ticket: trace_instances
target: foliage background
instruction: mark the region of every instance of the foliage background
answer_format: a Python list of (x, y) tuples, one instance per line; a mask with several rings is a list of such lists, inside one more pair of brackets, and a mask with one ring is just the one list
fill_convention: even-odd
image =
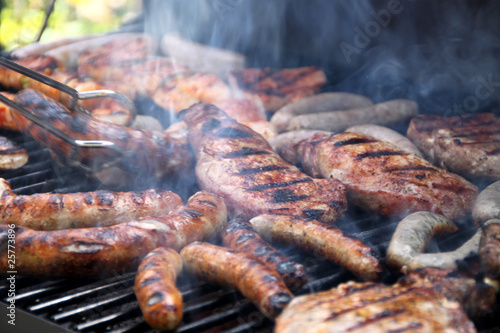
[[(72, 37), (86, 34), (103, 33), (118, 28), (122, 22), (129, 20), (138, 15), (142, 11), (141, 0), (56, 0), (54, 8), (40, 42), (55, 40), (66, 37)], [(32, 43), (41, 29), (46, 9), (50, 5), (50, 0), (0, 0), (0, 49), (9, 50)]]

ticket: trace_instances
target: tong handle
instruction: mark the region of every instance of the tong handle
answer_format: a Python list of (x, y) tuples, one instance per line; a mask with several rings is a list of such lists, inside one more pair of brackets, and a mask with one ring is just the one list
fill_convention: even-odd
[(78, 92), (76, 89), (72, 88), (67, 85), (53, 79), (42, 74), (29, 69), (3, 57), (0, 57), (0, 65), (10, 69), (59, 90), (71, 96), (72, 100), (69, 106), (70, 109), (75, 109), (88, 115), (92, 114), (81, 108), (76, 108), (77, 100), (84, 100), (88, 99), (108, 97), (116, 99), (126, 104), (129, 109), (135, 113), (138, 113), (134, 105), (127, 97), (122, 94), (112, 90), (98, 90), (82, 92)]

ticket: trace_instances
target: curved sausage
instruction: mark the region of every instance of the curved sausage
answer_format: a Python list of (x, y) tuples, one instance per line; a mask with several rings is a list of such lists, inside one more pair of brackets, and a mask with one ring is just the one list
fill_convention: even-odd
[(287, 286), (292, 290), (296, 290), (306, 283), (307, 279), (306, 272), (303, 266), (290, 260), (290, 259), (283, 255), (262, 239), (249, 222), (238, 219), (234, 219), (227, 224), (222, 233), (222, 239), (224, 246), (246, 253), (255, 257), (278, 272)]
[(400, 269), (404, 272), (408, 272), (408, 263), (418, 254), (422, 253), (425, 249), (428, 243), (431, 238), (450, 233), (456, 232), (458, 229), (452, 221), (441, 215), (429, 212), (425, 212), (421, 211), (410, 214), (400, 221), (392, 237), (387, 250), (387, 263), (389, 267), (399, 270)]
[(424, 157), (423, 156), (419, 149), (405, 136), (387, 127), (371, 124), (364, 124), (352, 126), (346, 129), (345, 132), (352, 132), (361, 134), (373, 137), (381, 141), (389, 142), (394, 145), (407, 152), (412, 153), (420, 157)]
[(147, 323), (152, 327), (159, 330), (172, 330), (182, 321), (183, 311), (182, 294), (176, 287), (175, 282), (182, 269), (182, 260), (179, 254), (175, 250), (168, 248), (160, 247), (147, 254), (142, 261), (138, 269), (135, 280), (134, 289), (140, 308)]
[(332, 132), (315, 130), (295, 130), (297, 131), (292, 131), (279, 134), (279, 135), (268, 140), (269, 143), (275, 152), (281, 155), (284, 153), (284, 149), (290, 146), (298, 143), (303, 140), (307, 139), (312, 136), (319, 133), (326, 135), (332, 135)]
[(417, 254), (407, 263), (407, 271), (413, 271), (420, 268), (427, 267), (431, 267), (445, 269), (457, 269), (457, 261), (462, 260), (472, 254), (477, 254), (479, 249), (479, 245), (481, 238), (481, 230), (478, 230), (471, 238), (460, 247), (453, 251), (436, 253), (425, 253)]
[(324, 258), (333, 262), (365, 280), (378, 280), (385, 273), (377, 253), (370, 247), (364, 244), (359, 240), (346, 234), (337, 227), (316, 221), (293, 216), (264, 214), (253, 218), (250, 222), (256, 231), (265, 239), (271, 242), (282, 242), (296, 246), (307, 252), (313, 252)]
[(286, 131), (302, 129), (313, 129), (337, 132), (343, 131), (350, 126), (367, 123), (382, 125), (388, 125), (408, 120), (418, 114), (418, 107), (416, 103), (412, 101), (404, 99), (398, 99), (376, 104), (368, 107), (340, 111), (336, 111), (303, 115), (296, 116), (289, 121)]
[(245, 297), (249, 299), (259, 308), (262, 313), (270, 318), (276, 317), (291, 300), (293, 296), (277, 272), (258, 260), (253, 256), (237, 251), (207, 243), (195, 242), (183, 248), (180, 253), (182, 258), (185, 269), (211, 282), (220, 284), (233, 286), (241, 292)]
[(330, 111), (369, 107), (373, 104), (369, 98), (359, 95), (342, 92), (331, 92), (327, 93), (322, 93), (307, 97), (305, 97), (295, 102), (286, 105), (279, 109), (272, 117), (270, 121), (280, 133), (286, 131), (289, 123), (292, 118), (299, 115), (324, 112)]
[(170, 191), (155, 189), (151, 189), (143, 191), (117, 192), (103, 191), (60, 194), (54, 193), (45, 193), (29, 195), (16, 195), (10, 191), (4, 192), (0, 198), (0, 212), (1, 224), (14, 224), (36, 230), (53, 230), (75, 228), (83, 228), (107, 226), (124, 222), (144, 216), (157, 216), (166, 215), (176, 208), (182, 205), (182, 201), (179, 195)]
[(493, 219), (500, 219), (500, 180), (491, 184), (482, 191), (480, 192), (475, 201), (472, 210), (472, 216), (475, 223), (479, 225), (486, 221)]
[[(215, 239), (227, 221), (227, 209), (222, 199), (208, 192), (200, 191), (191, 197), (186, 205), (181, 206), (168, 215), (157, 217), (146, 217), (112, 226), (49, 231), (37, 231), (22, 227), (15, 227), (16, 241), (16, 268), (19, 273), (26, 276), (59, 277), (100, 277), (135, 270), (144, 256), (157, 247), (164, 246), (179, 250), (186, 245), (195, 241)], [(0, 269), (7, 272), (7, 255), (8, 225), (0, 225)]]

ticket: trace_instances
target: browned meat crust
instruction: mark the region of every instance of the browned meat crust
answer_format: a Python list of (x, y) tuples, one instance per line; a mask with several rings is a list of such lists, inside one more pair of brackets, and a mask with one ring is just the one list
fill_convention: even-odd
[(308, 174), (314, 177), (323, 177), (329, 179), (337, 179), (347, 186), (350, 201), (362, 209), (393, 217), (399, 217), (415, 211), (428, 211), (443, 215), (452, 220), (470, 213), (474, 200), (478, 193), (477, 187), (459, 176), (437, 167), (413, 154), (408, 153), (389, 143), (383, 142), (371, 137), (354, 133), (341, 133), (332, 136), (317, 134), (295, 145), (291, 145), (282, 151), (282, 156), (287, 160), (294, 163), (301, 163)]
[(228, 79), (233, 88), (242, 90), (248, 95), (253, 97), (261, 102), (266, 110), (274, 112), (286, 104), (314, 94), (326, 83), (326, 76), (322, 69), (315, 67), (301, 67), (299, 68), (273, 69), (269, 68), (250, 68), (230, 71), (228, 75)]
[[(14, 61), (18, 64), (45, 75), (50, 76), (59, 71), (65, 71), (65, 66), (59, 61), (53, 57), (41, 55), (42, 56), (34, 55)], [(24, 88), (26, 84), (33, 81), (33, 80), (21, 74), (0, 65), (0, 84), (5, 87), (16, 90), (20, 90)]]
[(249, 222), (238, 219), (233, 219), (226, 226), (222, 233), (222, 239), (224, 246), (246, 253), (255, 257), (278, 272), (287, 286), (292, 290), (296, 290), (306, 283), (307, 279), (306, 272), (303, 266), (297, 263), (292, 261), (274, 248), (268, 243), (262, 239)]
[(500, 277), (500, 219), (493, 219), (486, 222), (482, 227), (482, 232), (480, 245), (479, 249), (479, 253), (481, 257), (481, 261), (484, 268), (486, 275), (497, 278)]
[(277, 272), (258, 260), (253, 256), (234, 250), (206, 243), (197, 242), (184, 247), (180, 253), (184, 264), (185, 269), (211, 282), (235, 287), (246, 297), (252, 301), (266, 317), (275, 318), (291, 300), (293, 296)]
[(21, 130), (29, 134), (36, 140), (48, 147), (64, 161), (69, 158), (75, 158), (88, 166), (98, 169), (102, 166), (114, 163), (124, 170), (134, 173), (148, 173), (160, 177), (187, 169), (193, 162), (188, 143), (187, 138), (174, 136), (168, 132), (141, 131), (118, 125), (97, 120), (82, 114), (68, 111), (61, 105), (32, 90), (23, 90), (16, 95), (16, 100), (19, 104), (37, 115), (51, 125), (72, 137), (81, 140), (104, 140), (113, 142), (126, 153), (123, 157), (119, 152), (104, 148), (100, 149), (92, 148), (88, 149), (84, 148), (80, 149), (73, 155), (73, 147), (69, 144), (19, 115), (14, 116)]
[(407, 135), (417, 146), (431, 162), (444, 168), (468, 178), (486, 178), (494, 180), (500, 180), (500, 119), (491, 113), (481, 113), (479, 114), (450, 117), (444, 117), (433, 115), (420, 115), (412, 119), (408, 128)]
[(277, 213), (295, 215), (319, 220), (323, 222), (333, 222), (346, 210), (345, 186), (337, 180), (314, 180), (280, 158), (272, 149), (264, 138), (245, 126), (236, 122), (215, 106), (199, 103), (189, 108), (184, 117), (189, 129), (189, 140), (197, 155), (196, 174), (199, 185), (204, 189), (212, 191), (224, 198), (233, 216), (247, 219), (262, 213)]
[[(485, 305), (489, 309), (495, 302), (494, 291), (471, 279), (457, 278), (445, 275), (438, 271), (436, 278), (432, 277), (433, 271), (427, 270), (405, 278), (394, 286), (387, 286), (382, 284), (349, 282), (342, 284), (331, 290), (307, 295), (295, 298), (276, 320), (275, 333), (300, 332), (306, 333), (319, 332), (458, 332), (476, 332), (474, 325), (468, 318), (461, 303), (468, 302), (477, 302), (479, 306)], [(467, 298), (465, 292), (471, 294), (475, 294), (475, 298)]]
[(192, 196), (185, 205), (178, 208), (168, 215), (157, 217), (146, 217), (112, 226), (107, 227), (74, 229), (50, 231), (37, 231), (22, 227), (10, 228), (6, 225), (0, 225), (0, 267), (4, 272), (9, 270), (8, 265), (7, 247), (9, 230), (14, 230), (16, 243), (16, 268), (19, 273), (26, 276), (63, 277), (91, 277), (112, 275), (136, 269), (144, 256), (158, 246), (166, 246), (177, 250), (194, 241), (215, 239), (227, 221), (226, 208), (222, 199), (209, 193), (202, 191)]
[(264, 214), (249, 220), (256, 231), (265, 239), (271, 242), (280, 242), (296, 246), (307, 252), (316, 254), (339, 265), (356, 275), (366, 280), (379, 280), (384, 275), (384, 270), (377, 252), (372, 248), (366, 245), (360, 240), (348, 235), (338, 228), (334, 226), (325, 224), (315, 221), (293, 216)]
[(52, 230), (74, 228), (102, 227), (129, 221), (144, 216), (159, 216), (166, 215), (176, 208), (182, 205), (182, 199), (176, 194), (169, 191), (157, 189), (150, 189), (145, 191), (115, 192), (102, 190), (94, 192), (61, 194), (53, 193), (45, 193), (29, 195), (15, 195), (11, 190), (4, 190), (0, 196), (0, 218), (1, 224), (12, 224), (37, 230)]
[[(18, 131), (18, 127), (15, 121), (14, 120), (14, 116), (12, 115), (16, 112), (11, 109), (6, 105), (0, 102), (0, 128), (2, 129)], [(6, 92), (0, 92), (0, 94), (9, 99), (13, 101), (15, 98), (14, 94)]]
[(175, 250), (168, 248), (160, 247), (147, 254), (139, 266), (135, 280), (134, 289), (140, 308), (147, 323), (154, 328), (160, 330), (172, 330), (179, 324), (183, 316), (183, 311), (182, 294), (176, 287), (175, 282), (182, 269), (182, 260), (179, 254)]

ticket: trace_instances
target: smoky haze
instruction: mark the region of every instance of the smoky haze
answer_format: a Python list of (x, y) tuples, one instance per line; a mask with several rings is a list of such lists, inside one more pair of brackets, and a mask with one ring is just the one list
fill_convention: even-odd
[(498, 113), (500, 90), (499, 50), (500, 46), (500, 3), (495, 1), (441, 1), (421, 0), (357, 1), (293, 0), (270, 1), (266, 0), (173, 0), (165, 1), (154, 0), (145, 2), (146, 31), (157, 36), (172, 32), (194, 41), (240, 52), (247, 56), (249, 66), (288, 67), (310, 65), (322, 66), (326, 71), (329, 79), (329, 90), (347, 91), (367, 95), (375, 101), (382, 101), (401, 97), (413, 99), (419, 103), (421, 112), (451, 115), (491, 110)]

